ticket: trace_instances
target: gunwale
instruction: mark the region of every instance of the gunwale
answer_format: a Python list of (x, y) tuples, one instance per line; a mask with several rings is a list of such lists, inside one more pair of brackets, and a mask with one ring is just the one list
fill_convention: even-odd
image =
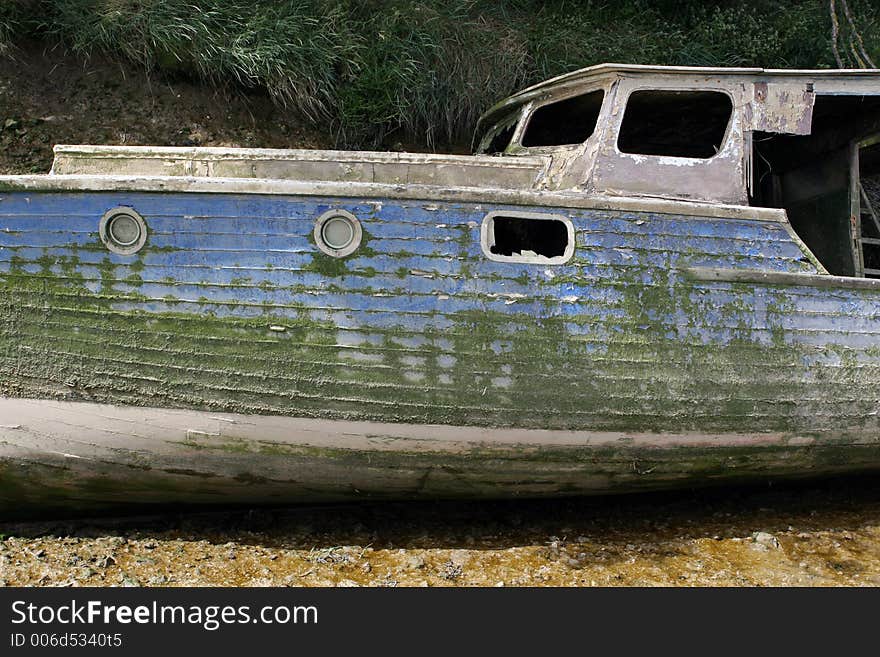
[(722, 203), (635, 196), (611, 196), (564, 190), (509, 189), (467, 186), (444, 186), (406, 183), (396, 184), (366, 182), (282, 180), (278, 179), (169, 176), (69, 175), (33, 175), (0, 175), (0, 192), (58, 192), (85, 191), (177, 192), (239, 194), (381, 198), (408, 200), (490, 203), (529, 206), (568, 207), (582, 209), (613, 210), (674, 214), (722, 219), (745, 219), (788, 224), (785, 210)]

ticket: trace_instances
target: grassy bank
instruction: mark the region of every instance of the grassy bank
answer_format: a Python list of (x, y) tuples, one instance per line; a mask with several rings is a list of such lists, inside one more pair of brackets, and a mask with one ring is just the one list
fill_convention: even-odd
[[(221, 0), (0, 0), (0, 56), (15, 56), (15, 42), (36, 39), (60, 42), (80, 55), (103, 54), (171, 74), (196, 77), (215, 84), (232, 84), (267, 92), (278, 104), (331, 131), (339, 145), (373, 147), (403, 139), (432, 145), (469, 140), (476, 117), (492, 103), (523, 86), (560, 73), (603, 61), (697, 65), (749, 65), (773, 67), (831, 67), (836, 65), (828, 0), (634, 0), (629, 2), (508, 0), (300, 0), (265, 1)], [(838, 53), (845, 65), (858, 66), (867, 58), (880, 62), (880, 12), (870, 0), (848, 0), (854, 21), (848, 22), (838, 1)]]

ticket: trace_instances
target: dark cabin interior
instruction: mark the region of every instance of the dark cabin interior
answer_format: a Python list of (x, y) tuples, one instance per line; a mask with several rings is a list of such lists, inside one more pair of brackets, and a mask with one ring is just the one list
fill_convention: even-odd
[(880, 149), (873, 138), (880, 133), (880, 97), (855, 95), (818, 96), (815, 101), (811, 134), (799, 136), (757, 132), (753, 133), (753, 183), (751, 205), (784, 208), (794, 229), (830, 273), (843, 276), (880, 277)]

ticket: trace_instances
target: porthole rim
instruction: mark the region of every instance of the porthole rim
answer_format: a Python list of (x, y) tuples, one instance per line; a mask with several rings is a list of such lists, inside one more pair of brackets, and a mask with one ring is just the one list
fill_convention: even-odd
[[(360, 246), (363, 238), (363, 230), (360, 222), (356, 216), (347, 210), (341, 209), (329, 209), (320, 215), (316, 221), (313, 231), (313, 236), (316, 244), (322, 252), (333, 257), (340, 258), (353, 254)], [(345, 247), (341, 249), (334, 248), (325, 241), (323, 235), (323, 228), (330, 220), (338, 217), (342, 217), (351, 223), (353, 230), (353, 234), (352, 241)]]
[[(146, 243), (148, 235), (148, 228), (143, 216), (131, 207), (127, 206), (117, 206), (104, 213), (99, 224), (99, 235), (106, 248), (117, 255), (129, 256), (138, 253)], [(120, 215), (125, 215), (133, 219), (138, 225), (140, 229), (140, 235), (138, 239), (129, 245), (122, 244), (114, 240), (109, 231), (110, 222)]]

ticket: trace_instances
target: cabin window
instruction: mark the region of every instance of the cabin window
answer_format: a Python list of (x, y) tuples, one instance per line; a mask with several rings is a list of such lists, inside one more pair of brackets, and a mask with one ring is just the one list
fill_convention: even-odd
[(522, 146), (527, 147), (554, 146), (580, 144), (587, 140), (595, 130), (604, 98), (604, 89), (591, 92), (544, 105), (536, 109), (532, 115), (521, 141)]
[(707, 159), (718, 153), (722, 147), (733, 108), (731, 98), (725, 93), (713, 91), (669, 91), (641, 90), (630, 93), (618, 138), (618, 148), (622, 153)]
[(521, 212), (492, 212), (485, 217), (482, 228), (482, 242), (483, 250), (490, 259), (497, 261), (510, 261), (532, 263), (560, 264), (570, 259), (574, 249), (574, 232), (572, 222), (564, 216)]

